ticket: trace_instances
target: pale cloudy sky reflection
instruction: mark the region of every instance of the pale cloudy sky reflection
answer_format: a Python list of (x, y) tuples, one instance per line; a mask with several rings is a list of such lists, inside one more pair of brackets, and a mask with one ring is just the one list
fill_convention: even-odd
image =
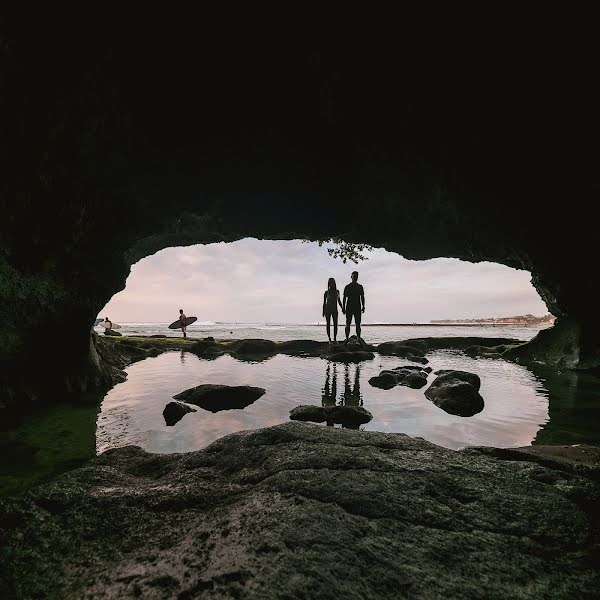
[(365, 286), (367, 306), (364, 322), (425, 322), (439, 318), (469, 318), (523, 314), (543, 315), (548, 311), (530, 283), (530, 274), (493, 263), (472, 264), (455, 259), (441, 258), (424, 261), (411, 261), (381, 249), (373, 250), (368, 259), (357, 266), (332, 259), (324, 248), (298, 241), (264, 241), (245, 239), (237, 242), (165, 249), (133, 265), (125, 290), (115, 295), (101, 313), (121, 322), (172, 321), (180, 308), (204, 321), (310, 323), (321, 320), (322, 297), (329, 277), (335, 277), (340, 289), (350, 280), (350, 273), (356, 268), (360, 273), (359, 282)]

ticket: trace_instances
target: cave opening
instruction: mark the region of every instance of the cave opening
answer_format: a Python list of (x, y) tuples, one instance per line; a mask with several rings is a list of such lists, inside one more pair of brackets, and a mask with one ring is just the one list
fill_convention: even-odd
[[(331, 255), (340, 247), (332, 242), (322, 245), (304, 240), (263, 240), (245, 238), (235, 242), (165, 248), (133, 264), (123, 290), (117, 292), (99, 312), (97, 321), (107, 316), (116, 323), (165, 323), (175, 320), (180, 304), (188, 315), (197, 315), (198, 321), (191, 331), (197, 331), (199, 326), (234, 323), (315, 325), (323, 322), (322, 302), (329, 278), (334, 277), (341, 295), (352, 271), (359, 271), (360, 283), (365, 286), (369, 309), (363, 318), (364, 325), (446, 323), (516, 325), (551, 324), (553, 319), (532, 284), (528, 272), (489, 262), (472, 263), (450, 258), (413, 261), (380, 248), (367, 248), (358, 259), (344, 261)], [(321, 337), (323, 330), (314, 330)]]

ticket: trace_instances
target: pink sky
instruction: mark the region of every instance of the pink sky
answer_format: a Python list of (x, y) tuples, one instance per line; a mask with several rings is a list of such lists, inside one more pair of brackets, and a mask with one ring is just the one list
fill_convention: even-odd
[(133, 265), (125, 290), (115, 295), (100, 313), (120, 322), (162, 322), (175, 320), (179, 307), (202, 321), (305, 323), (320, 321), (323, 294), (329, 277), (335, 277), (340, 290), (350, 281), (350, 272), (359, 270), (359, 281), (365, 288), (367, 310), (364, 317), (365, 322), (424, 322), (441, 318), (470, 318), (524, 314), (544, 315), (548, 311), (530, 282), (530, 273), (493, 263), (468, 263), (455, 259), (441, 258), (424, 261), (409, 261), (396, 254), (378, 248), (368, 255), (370, 259), (356, 265), (331, 258), (324, 247), (295, 241), (264, 241), (245, 239), (238, 242), (168, 248)]

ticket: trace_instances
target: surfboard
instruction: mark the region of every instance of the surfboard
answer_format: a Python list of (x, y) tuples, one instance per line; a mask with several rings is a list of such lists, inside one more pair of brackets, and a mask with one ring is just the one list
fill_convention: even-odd
[[(168, 328), (171, 329), (177, 329), (181, 328), (182, 325), (180, 320), (177, 320), (169, 325)], [(186, 327), (193, 323), (197, 320), (197, 317), (187, 317), (185, 320), (185, 325)]]
[(113, 330), (119, 329), (122, 327), (118, 324), (113, 322), (112, 325), (112, 327), (109, 327), (109, 322), (105, 321), (101, 321), (99, 324), (99, 326), (101, 326), (105, 328), (105, 329), (109, 329), (109, 328)]

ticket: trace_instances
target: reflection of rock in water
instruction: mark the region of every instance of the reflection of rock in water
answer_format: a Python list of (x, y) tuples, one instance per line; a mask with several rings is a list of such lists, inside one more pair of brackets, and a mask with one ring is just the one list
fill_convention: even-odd
[(534, 365), (528, 365), (528, 369), (540, 380), (547, 391), (549, 420), (541, 427), (532, 443), (535, 444), (598, 443), (598, 429), (597, 425), (600, 421), (600, 375), (588, 372), (565, 370), (560, 372), (547, 368)]
[(337, 392), (337, 364), (333, 363), (328, 363), (326, 370), (326, 376), (324, 388), (322, 390), (322, 406), (333, 406), (336, 404)]
[(186, 352), (183, 350), (181, 350), (180, 356), (180, 360), (182, 365), (185, 365), (186, 361)]
[(351, 385), (350, 376), (350, 365), (346, 363), (344, 374), (344, 390), (341, 404), (349, 406), (363, 406), (363, 399), (360, 390), (360, 365), (356, 364), (354, 368), (354, 376), (353, 385)]

